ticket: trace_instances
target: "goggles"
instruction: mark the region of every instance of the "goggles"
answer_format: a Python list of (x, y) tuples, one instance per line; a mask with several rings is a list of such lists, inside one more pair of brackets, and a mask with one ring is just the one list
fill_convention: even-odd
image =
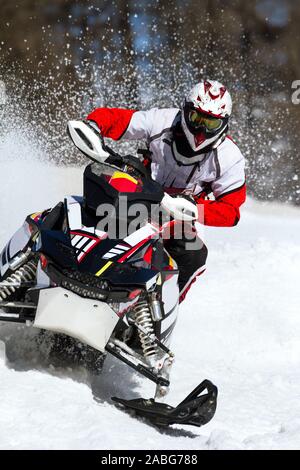
[(213, 117), (202, 113), (202, 112), (195, 109), (191, 109), (188, 116), (189, 118), (189, 123), (192, 128), (197, 129), (204, 126), (205, 127), (207, 131), (214, 131), (218, 129), (222, 126), (222, 119)]

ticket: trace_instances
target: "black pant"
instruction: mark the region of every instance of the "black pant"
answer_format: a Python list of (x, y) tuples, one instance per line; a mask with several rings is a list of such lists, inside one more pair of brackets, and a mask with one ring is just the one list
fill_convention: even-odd
[(188, 285), (190, 281), (192, 281), (194, 275), (201, 267), (205, 265), (208, 253), (207, 247), (199, 237), (195, 234), (192, 240), (187, 238), (177, 239), (173, 237), (165, 241), (164, 244), (165, 248), (173, 259), (176, 261), (179, 271), (179, 290), (181, 294)]

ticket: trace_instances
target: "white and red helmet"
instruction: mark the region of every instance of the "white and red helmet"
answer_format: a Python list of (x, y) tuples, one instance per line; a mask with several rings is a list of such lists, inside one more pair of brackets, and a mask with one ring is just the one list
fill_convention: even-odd
[(188, 94), (185, 99), (182, 111), (181, 122), (182, 128), (189, 144), (193, 152), (198, 152), (215, 142), (227, 130), (228, 122), (232, 109), (232, 102), (231, 97), (226, 87), (219, 82), (207, 79), (197, 84), (196, 84)]

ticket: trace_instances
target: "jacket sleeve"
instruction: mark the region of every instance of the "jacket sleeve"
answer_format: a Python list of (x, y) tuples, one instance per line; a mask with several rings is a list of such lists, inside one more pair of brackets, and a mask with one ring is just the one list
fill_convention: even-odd
[(129, 140), (149, 139), (155, 119), (156, 107), (147, 111), (141, 111), (116, 108), (98, 108), (91, 112), (87, 117), (87, 119), (95, 122), (98, 126), (103, 136), (117, 140), (123, 138)]
[(96, 123), (100, 130), (102, 135), (106, 137), (110, 138), (114, 140), (119, 140), (123, 136), (127, 129), (133, 116), (136, 111), (132, 110), (117, 108), (97, 108), (88, 115), (87, 119), (92, 121)]
[(245, 182), (242, 186), (215, 199), (215, 201), (204, 200), (200, 202), (200, 200), (197, 201), (199, 205), (199, 221), (205, 225), (210, 226), (230, 227), (238, 224), (240, 217), (240, 206), (246, 201), (246, 186)]
[(205, 225), (212, 226), (228, 227), (236, 225), (239, 221), (240, 217), (240, 206), (245, 202), (246, 198), (245, 169), (244, 171), (245, 163), (244, 158), (236, 145), (231, 142), (227, 142), (221, 152), (215, 155), (215, 159), (217, 178), (211, 184), (212, 191), (215, 197), (214, 201), (205, 200), (200, 198), (195, 200), (198, 202), (199, 221)]

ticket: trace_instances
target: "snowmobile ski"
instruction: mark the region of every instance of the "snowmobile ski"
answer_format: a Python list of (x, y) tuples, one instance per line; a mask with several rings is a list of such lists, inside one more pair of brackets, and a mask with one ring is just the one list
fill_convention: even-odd
[[(153, 399), (148, 399), (138, 398), (140, 399), (127, 400), (115, 397), (112, 397), (112, 400), (126, 409), (134, 411), (136, 415), (147, 419), (154, 425), (163, 427), (175, 424), (193, 425), (199, 427), (208, 423), (213, 417), (215, 413), (217, 404), (217, 397), (218, 391), (216, 386), (208, 380), (203, 380), (177, 407), (173, 407), (164, 403), (157, 402)], [(201, 394), (205, 389), (208, 393)]]

